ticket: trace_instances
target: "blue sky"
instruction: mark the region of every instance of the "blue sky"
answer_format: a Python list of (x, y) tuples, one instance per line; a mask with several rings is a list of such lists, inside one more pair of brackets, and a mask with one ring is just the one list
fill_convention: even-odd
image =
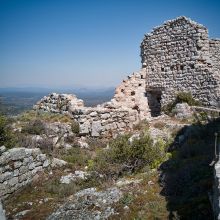
[(150, 32), (153, 27), (161, 24), (166, 20), (172, 19), (178, 16), (184, 15), (208, 27), (210, 37), (215, 38), (220, 36), (220, 1), (204, 0), (184, 0), (180, 1), (174, 0), (82, 0), (0, 0), (0, 87), (24, 87), (28, 86), (43, 87), (69, 87), (84, 86), (105, 87), (116, 86), (124, 78), (129, 74), (137, 70), (141, 67), (139, 47), (145, 33)]

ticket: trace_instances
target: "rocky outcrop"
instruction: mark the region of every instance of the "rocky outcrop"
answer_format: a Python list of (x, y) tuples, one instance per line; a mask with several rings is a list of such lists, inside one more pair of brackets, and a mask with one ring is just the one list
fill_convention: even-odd
[(96, 188), (90, 188), (82, 190), (78, 192), (74, 195), (74, 199), (69, 200), (68, 202), (63, 205), (55, 212), (48, 217), (47, 220), (71, 219), (82, 219), (86, 220), (97, 219), (108, 219), (113, 213), (114, 215), (114, 208), (111, 206), (115, 203), (118, 202), (121, 197), (122, 197), (122, 192), (116, 187), (112, 187), (114, 188), (110, 188), (105, 191), (99, 191), (98, 192)]
[(52, 160), (48, 159), (46, 155), (41, 153), (40, 149), (38, 148), (29, 149), (25, 148), (14, 148), (7, 150), (2, 145), (0, 153), (0, 198), (3, 199), (7, 197), (17, 190), (31, 182), (36, 176), (39, 171), (43, 171), (43, 169), (47, 168), (51, 165), (53, 167), (62, 166), (66, 164), (66, 162), (58, 160), (59, 159), (53, 158)]
[(177, 103), (174, 109), (173, 108), (173, 112), (176, 118), (181, 119), (187, 119), (192, 117), (193, 116), (193, 112), (190, 106), (186, 103)]

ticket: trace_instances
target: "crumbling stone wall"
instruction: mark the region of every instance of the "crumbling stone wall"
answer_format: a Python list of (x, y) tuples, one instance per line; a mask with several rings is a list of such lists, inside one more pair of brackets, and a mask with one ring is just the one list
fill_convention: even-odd
[(140, 120), (142, 120), (150, 116), (150, 113), (148, 104), (148, 100), (146, 90), (146, 73), (145, 69), (141, 69), (140, 71), (136, 72), (135, 72), (131, 75), (125, 80), (116, 88), (114, 97), (113, 98), (110, 103), (110, 105), (114, 106), (116, 108), (126, 107), (129, 109), (137, 110)]
[[(77, 120), (80, 124), (80, 132), (88, 134), (95, 134), (94, 127), (96, 127), (100, 134), (106, 134), (110, 131), (124, 130), (140, 120), (147, 119), (151, 116), (156, 116), (160, 115), (162, 107), (172, 101), (178, 92), (191, 92), (194, 98), (198, 100), (207, 106), (220, 107), (220, 40), (209, 40), (207, 28), (185, 17), (181, 17), (168, 21), (161, 26), (157, 27), (149, 34), (145, 35), (141, 47), (142, 69), (138, 72), (132, 74), (117, 87), (114, 96), (112, 100), (92, 109), (84, 107), (83, 101), (78, 99), (73, 95), (61, 94), (52, 94), (38, 102), (34, 109), (52, 112), (69, 114)], [(106, 119), (102, 118), (105, 113), (110, 116)], [(96, 116), (91, 116), (91, 111), (93, 111)], [(117, 115), (124, 115), (119, 117)]]
[(212, 39), (209, 41), (209, 45), (210, 59), (212, 60), (213, 72), (216, 76), (217, 77), (218, 77), (219, 82), (220, 80), (220, 39)]
[(104, 103), (96, 107), (84, 107), (81, 103), (83, 102), (75, 97), (77, 96), (70, 96), (74, 98), (74, 102), (66, 101), (66, 99), (63, 99), (65, 102), (63, 102), (62, 109), (59, 108), (58, 102), (60, 102), (60, 96), (65, 98), (71, 95), (64, 94), (60, 95), (54, 93), (40, 100), (33, 108), (38, 111), (43, 111), (55, 113), (67, 114), (74, 119), (79, 123), (79, 129), (80, 127), (79, 134), (82, 135), (89, 135), (94, 137), (103, 136), (111, 136), (117, 133), (118, 134), (131, 129), (134, 124), (139, 122), (140, 118), (137, 110), (131, 108), (120, 106), (115, 106), (112, 102)]
[(31, 182), (37, 173), (38, 171), (42, 171), (44, 167), (45, 168), (49, 166), (49, 161), (46, 156), (46, 155), (41, 153), (40, 149), (36, 148), (32, 149), (22, 148), (14, 148), (6, 151), (3, 145), (0, 150), (0, 198), (3, 199), (7, 197), (14, 192), (23, 186)]
[(97, 107), (93, 108), (87, 108), (79, 109), (74, 112), (72, 112), (72, 114), (75, 120), (79, 123), (80, 131), (79, 133), (82, 135), (89, 135), (94, 137), (105, 136), (112, 136), (131, 130), (133, 125), (139, 121), (139, 119), (138, 114), (136, 110), (130, 110), (125, 108), (117, 109), (104, 108), (100, 107)]
[(39, 178), (38, 173), (46, 169), (50, 169), (65, 166), (68, 162), (55, 158), (47, 158), (46, 154), (42, 154), (40, 148), (14, 148), (7, 150), (5, 146), (1, 146), (0, 149), (0, 199), (4, 199), (22, 187), (33, 181), (34, 178)]
[(177, 91), (190, 91), (195, 98), (199, 100), (204, 104), (210, 106), (218, 106), (219, 88), (219, 81), (218, 76), (214, 72), (213, 64), (214, 62), (212, 54), (217, 51), (214, 46), (213, 41), (209, 41), (207, 28), (185, 17), (180, 17), (174, 20), (168, 21), (161, 26), (155, 28), (150, 34), (146, 34), (141, 45), (141, 51), (142, 65), (146, 70), (146, 88), (149, 95), (159, 91), (161, 92), (161, 104), (164, 105), (173, 100)]
[(77, 98), (75, 95), (71, 94), (62, 94), (52, 93), (48, 96), (45, 96), (39, 101), (34, 105), (33, 109), (37, 110), (41, 110), (54, 113), (59, 113), (64, 114), (69, 112), (70, 111), (74, 111), (76, 108), (80, 108), (84, 107), (84, 103), (83, 100)]

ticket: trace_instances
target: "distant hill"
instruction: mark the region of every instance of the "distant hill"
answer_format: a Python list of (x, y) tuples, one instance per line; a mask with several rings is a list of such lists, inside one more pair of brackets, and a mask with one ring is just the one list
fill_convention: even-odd
[(52, 92), (63, 93), (71, 93), (77, 95), (77, 97), (83, 99), (85, 103), (86, 106), (94, 106), (98, 104), (100, 104), (109, 100), (113, 97), (114, 93), (114, 88), (87, 88), (65, 89), (56, 89), (50, 88), (52, 89), (38, 88), (0, 88), (0, 112), (7, 115), (16, 115), (26, 110), (32, 109), (32, 106), (39, 100), (44, 96), (47, 95)]

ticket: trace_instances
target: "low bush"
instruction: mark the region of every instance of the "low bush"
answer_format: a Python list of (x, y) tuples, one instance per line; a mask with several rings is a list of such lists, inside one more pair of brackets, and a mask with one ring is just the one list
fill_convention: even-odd
[(162, 111), (167, 114), (169, 115), (173, 112), (172, 111), (178, 102), (179, 103), (186, 103), (191, 106), (197, 106), (201, 105), (201, 103), (193, 98), (191, 93), (189, 92), (179, 92), (176, 96), (176, 97), (173, 101), (162, 107)]
[(6, 117), (2, 115), (0, 115), (0, 146), (4, 145), (8, 148), (10, 148), (14, 147), (16, 140), (15, 142), (15, 138), (10, 128), (9, 123), (9, 119)]
[(149, 128), (149, 124), (147, 120), (143, 120), (141, 121), (137, 124), (133, 126), (133, 129), (136, 130), (140, 131), (141, 130), (148, 130)]
[(78, 147), (73, 147), (73, 148), (64, 153), (64, 155), (62, 155), (62, 159), (75, 166), (86, 166), (88, 162), (88, 160), (92, 159), (90, 157), (90, 156), (86, 150), (82, 149), (81, 149)]
[(73, 133), (78, 134), (80, 130), (79, 123), (75, 121), (72, 121), (71, 124), (71, 129)]
[(44, 124), (41, 120), (37, 119), (36, 120), (28, 122), (22, 129), (22, 133), (32, 134), (39, 135), (43, 134), (45, 132), (45, 128)]
[(166, 145), (161, 139), (154, 143), (153, 139), (149, 135), (148, 133), (142, 133), (140, 138), (134, 139), (131, 143), (129, 140), (130, 135), (123, 135), (118, 137), (114, 140), (109, 143), (109, 148), (100, 150), (97, 154), (97, 156), (94, 160), (95, 165), (94, 166), (97, 171), (108, 176), (120, 175), (124, 172), (135, 172), (143, 168), (147, 165), (153, 168), (157, 166), (165, 159), (166, 155)]

